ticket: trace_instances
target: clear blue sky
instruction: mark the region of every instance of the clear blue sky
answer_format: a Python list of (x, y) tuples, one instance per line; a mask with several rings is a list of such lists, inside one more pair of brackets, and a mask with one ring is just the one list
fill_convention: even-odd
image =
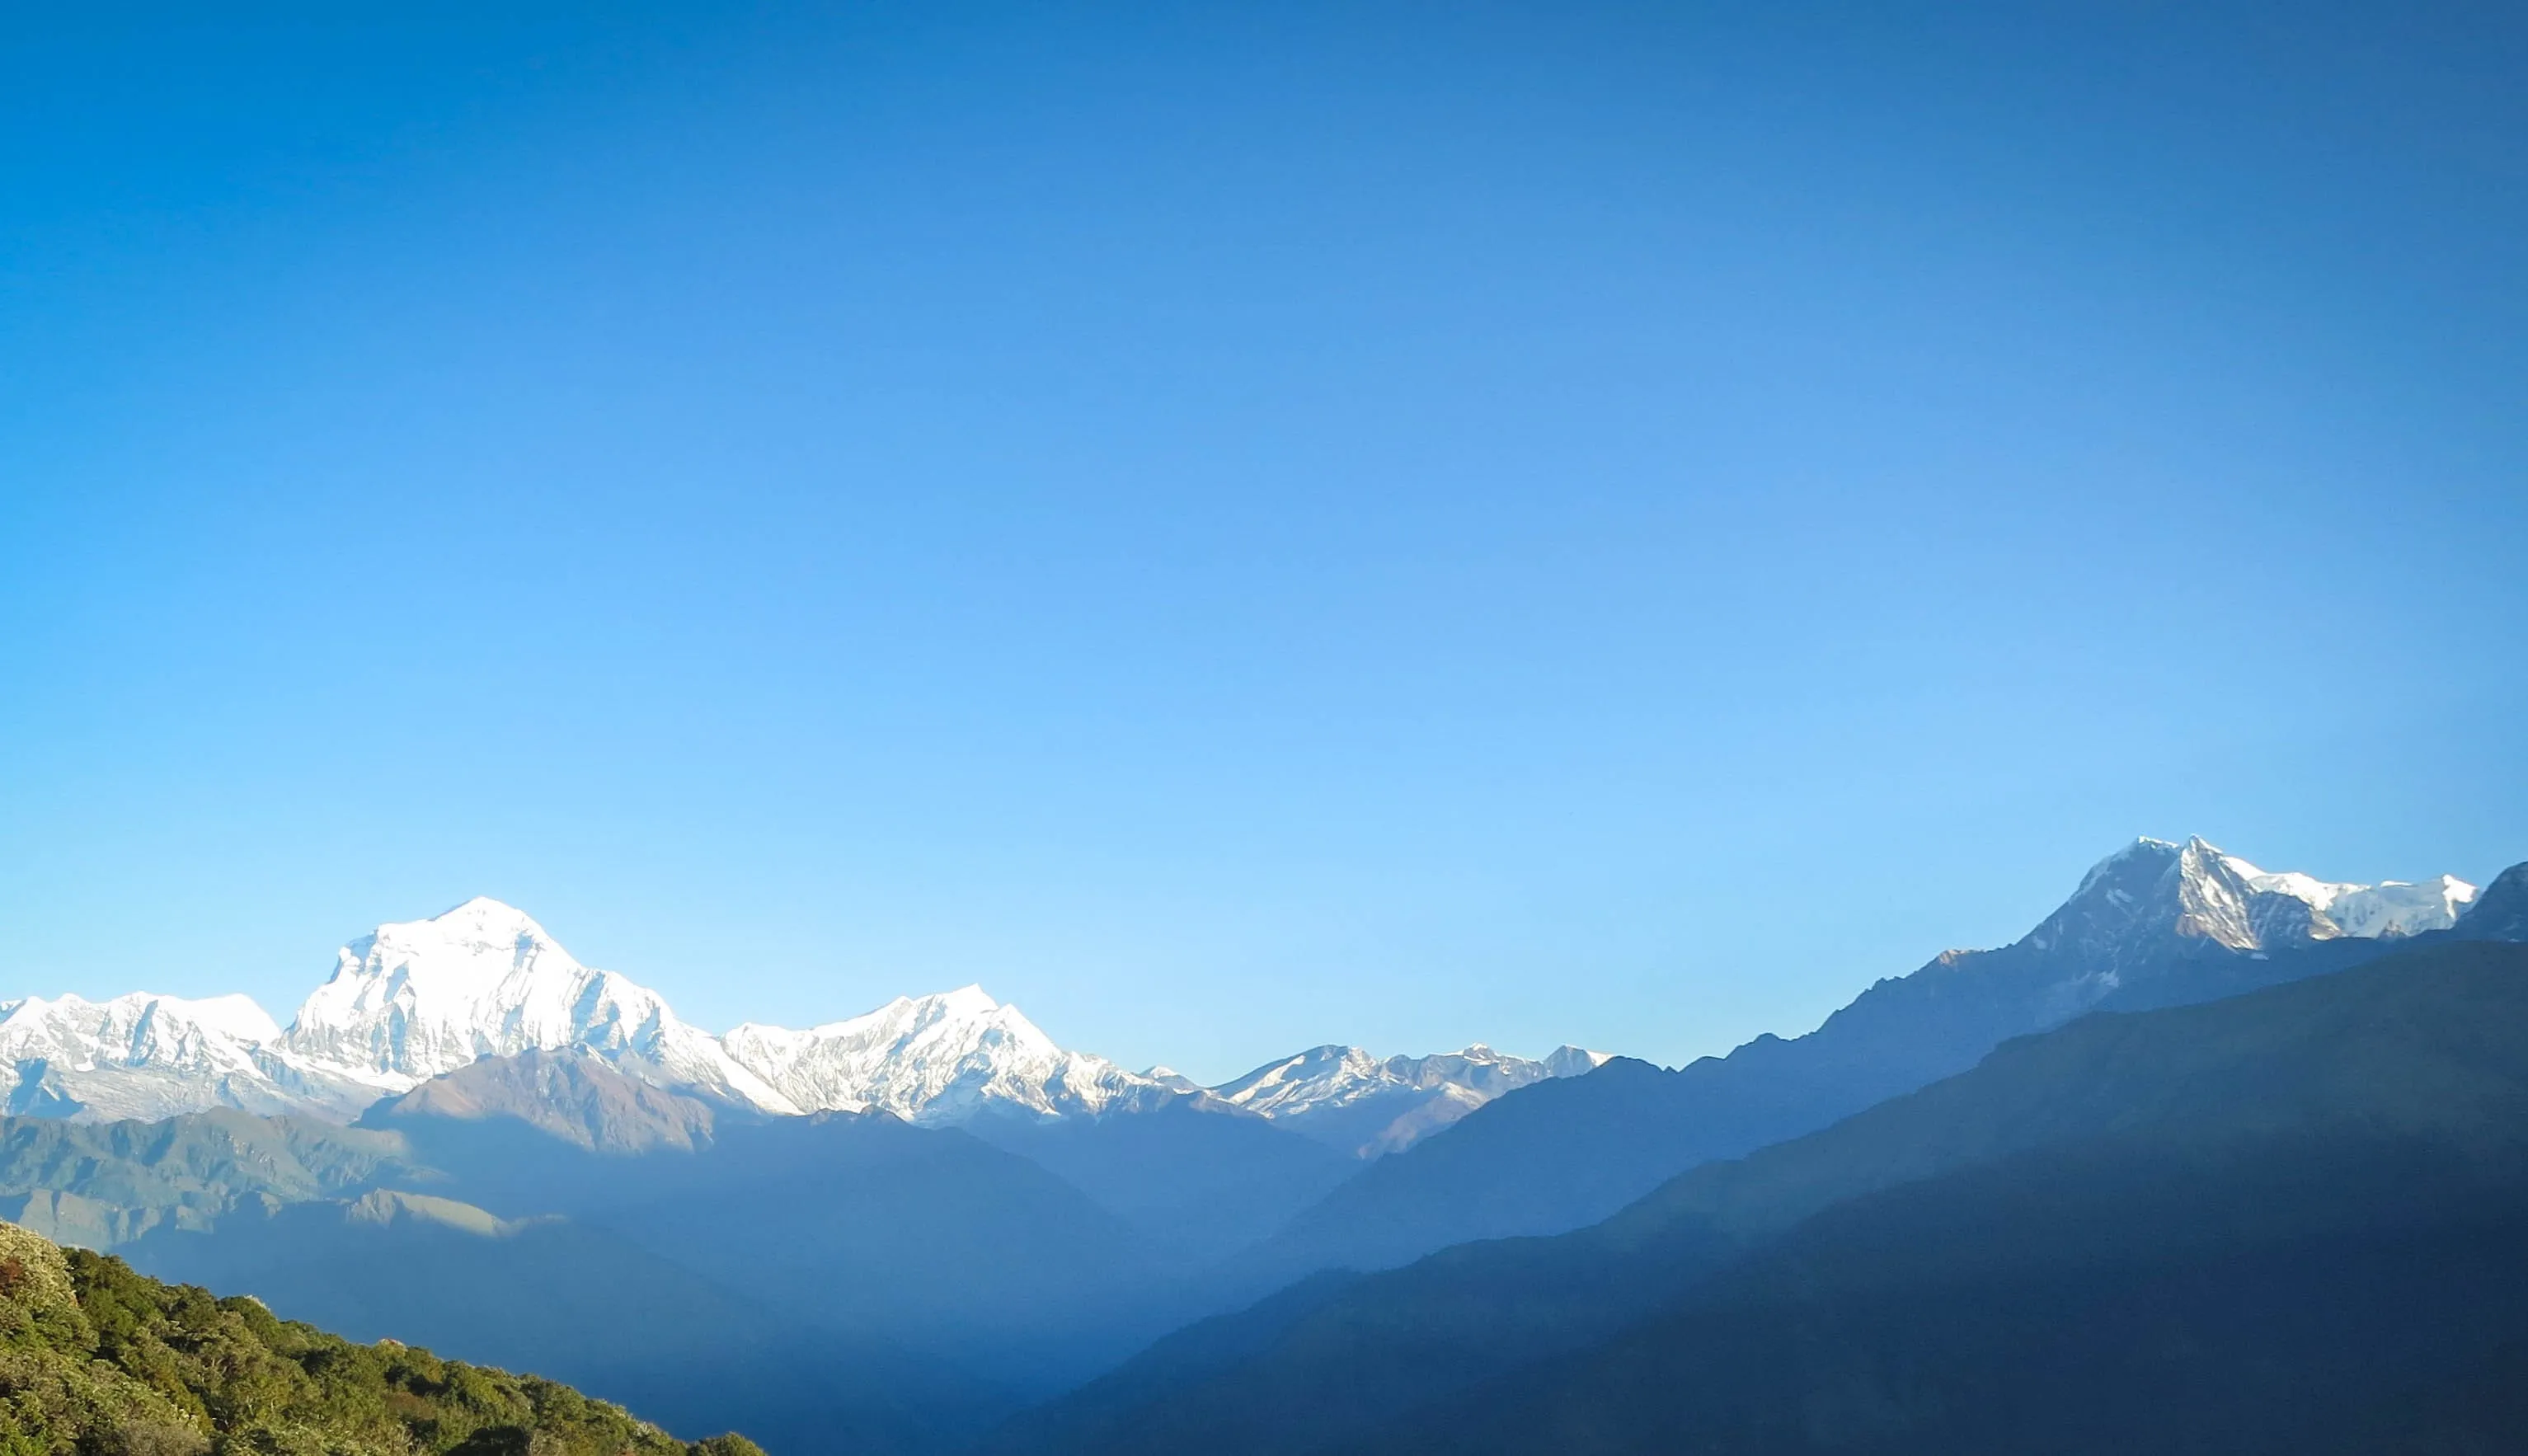
[(1392, 1050), (1581, 1042), (1674, 1062), (1819, 1015), (1946, 946), (2013, 939), (2130, 835), (2202, 833), (2252, 858), (2340, 877), (2487, 876), (2528, 850), (2528, 31), (2509, 7), (1343, 5), (479, 7), (388, 25), (276, 11), (216, 27), (134, 12), (17, 16), (0, 41), (0, 993), (250, 990), (285, 1017), (347, 936), (484, 892), (524, 906), (582, 957), (658, 986), (695, 1021), (831, 1019), (895, 995), (980, 981), (1074, 1046), (1215, 1076), (1327, 1039)]

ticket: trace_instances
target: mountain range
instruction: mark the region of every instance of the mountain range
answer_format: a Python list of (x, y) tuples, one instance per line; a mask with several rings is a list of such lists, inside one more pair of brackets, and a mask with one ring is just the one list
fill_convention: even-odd
[[(282, 1314), (563, 1378), (685, 1433), (741, 1429), (776, 1451), (947, 1453), (984, 1437), (1028, 1451), (1407, 1448), (1427, 1407), (1556, 1444), (1591, 1400), (1656, 1425), (1650, 1404), (1522, 1382), (1684, 1310), (1698, 1289), (1830, 1211), (2000, 1164), (2117, 1118), (2156, 1129), (2153, 1086), (2238, 1100), (2206, 1070), (2138, 1052), (2129, 1078), (2101, 1052), (2042, 1086), (1999, 1074), (2029, 1045), (2137, 1047), (2079, 1040), (2190, 1007), (2246, 1018), (2190, 1057), (2270, 1034), (2305, 984), (2387, 986), (2364, 1006), (2438, 1017), (2449, 999), (2499, 1013), (2498, 970), (2407, 974), (2475, 945), (2528, 939), (2528, 865), (2475, 888), (2457, 879), (2360, 886), (2268, 871), (2200, 841), (2140, 840), (2106, 858), (2022, 938), (1877, 982), (1816, 1029), (1673, 1068), (1570, 1049), (1531, 1062), (1479, 1048), (1416, 1059), (1316, 1047), (1214, 1087), (1068, 1051), (976, 988), (906, 1000), (806, 1032), (749, 1025), (718, 1036), (682, 1024), (653, 992), (574, 961), (526, 915), (487, 900), (355, 940), (287, 1030), (242, 999), (16, 1002), (0, 1010), (17, 1094), (0, 1125), (0, 1214), (53, 1237), (122, 1252), (147, 1273), (258, 1295)], [(1810, 1170), (1756, 1222), (1658, 1213), (1740, 1161)], [(2162, 1229), (2147, 1188), (2166, 1167), (2079, 1165), (2100, 1198)], [(2020, 1098), (2037, 1129), (1961, 1145)], [(1980, 1216), (1962, 1191), (1930, 1204), (1963, 1229)], [(2394, 1046), (2337, 1039), (2344, 1056), (2393, 1060)]]
[(386, 924), (341, 948), (333, 974), (304, 1001), (287, 1030), (243, 995), (193, 1000), (136, 992), (97, 1004), (73, 996), (0, 1002), (0, 1057), (9, 1114), (99, 1120), (162, 1118), (222, 1107), (349, 1121), (371, 1105), (484, 1059), (576, 1048), (647, 1082), (765, 1115), (882, 1111), (922, 1125), (958, 1125), (982, 1118), (1049, 1120), (1153, 1108), (1188, 1098), (1262, 1117), (1363, 1158), (1401, 1148), (1509, 1089), (1594, 1068), (1606, 1056), (1567, 1047), (1539, 1062), (1478, 1048), (1435, 1057), (1378, 1059), (1356, 1048), (1320, 1047), (1209, 1090), (1165, 1069), (1136, 1074), (1101, 1058), (1060, 1048), (1016, 1008), (997, 1003), (977, 986), (895, 1001), (863, 1015), (801, 1030), (749, 1022), (717, 1036), (682, 1021), (656, 991), (577, 961), (529, 915), (500, 902), (479, 897), (430, 919)]
[[(863, 1015), (802, 1030), (748, 1022), (718, 1036), (681, 1021), (658, 994), (616, 972), (584, 966), (524, 911), (479, 897), (431, 919), (386, 924), (341, 948), (333, 974), (305, 1000), (287, 1029), (242, 995), (194, 1000), (136, 993), (94, 1004), (72, 996), (0, 1003), (0, 1057), (10, 1113), (104, 1119), (164, 1117), (221, 1106), (349, 1120), (372, 1103), (482, 1059), (537, 1050), (585, 1049), (641, 1079), (771, 1115), (882, 1110), (921, 1124), (959, 1124), (986, 1115), (1057, 1119), (1209, 1096), (1363, 1158), (1401, 1151), (1509, 1091), (1599, 1067), (1608, 1057), (1568, 1046), (1538, 1062), (1476, 1047), (1430, 1057), (1375, 1057), (1354, 1047), (1317, 1046), (1209, 1089), (1160, 1067), (1141, 1073), (1057, 1045), (1021, 1013), (974, 987), (894, 1002)], [(2069, 903), (2011, 950), (2066, 969), (2044, 982), (2033, 1015), (2060, 1019), (2122, 993), (2133, 960), (2159, 954), (2161, 936), (2242, 953), (2327, 940), (2385, 940), (2451, 926), (2474, 898), (2474, 887), (2448, 874), (2423, 883), (2351, 884), (2266, 870), (2204, 844), (2142, 840), (2096, 867)]]

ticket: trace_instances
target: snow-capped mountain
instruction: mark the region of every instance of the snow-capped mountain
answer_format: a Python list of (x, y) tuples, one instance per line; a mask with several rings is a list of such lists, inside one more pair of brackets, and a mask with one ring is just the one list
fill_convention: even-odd
[(221, 1106), (348, 1120), (379, 1100), (488, 1058), (538, 1052), (581, 1051), (642, 1081), (767, 1114), (881, 1110), (920, 1123), (958, 1123), (990, 1110), (1033, 1118), (1092, 1115), (1188, 1095), (1094, 1057), (1062, 1049), (1015, 1008), (996, 1003), (978, 987), (897, 1001), (865, 1015), (801, 1031), (749, 1023), (722, 1039), (680, 1020), (656, 991), (577, 961), (530, 916), (498, 901), (477, 898), (430, 919), (387, 924), (340, 949), (333, 975), (305, 1000), (286, 1031), (245, 996), (197, 1001), (138, 994), (96, 1005), (72, 997), (0, 1004), (0, 1066), (7, 1066), (8, 1111), (92, 1119), (160, 1118)]
[(2449, 931), (2476, 897), (2475, 886), (2448, 875), (2419, 885), (2392, 880), (2369, 886), (2270, 871), (2196, 837), (2184, 842), (2139, 838), (2091, 866), (2068, 899), (2017, 941), (1991, 949), (1946, 951), (1912, 975), (1883, 980), (1828, 1018), (1802, 1056), (1844, 1041), (1870, 1050), (1854, 1056), (1855, 1086), (1905, 1070), (1893, 1085), (1915, 1085), (1964, 1069), (2006, 1037), (2047, 1030), (2095, 1009), (2145, 1010), (2240, 994), (2286, 977), (2349, 964), (2367, 954), (2361, 943)]
[(861, 1016), (798, 1031), (749, 1022), (733, 1029), (723, 1041), (729, 1056), (804, 1111), (885, 1111), (921, 1123), (955, 1123), (991, 1109), (1045, 1118), (1098, 1114), (1182, 1094), (1176, 1089), (1098, 1058), (1062, 1049), (1018, 1011), (971, 985), (956, 991), (896, 1001)]
[(1208, 1091), (1226, 1102), (1266, 1117), (1330, 1145), (1365, 1158), (1400, 1150), (1499, 1096), (1547, 1078), (1591, 1071), (1610, 1056), (1565, 1045), (1541, 1062), (1516, 1058), (1478, 1044), (1454, 1053), (1380, 1059), (1357, 1047), (1324, 1045), (1267, 1065)]
[(2370, 886), (2324, 882), (2294, 871), (2271, 875), (2238, 857), (2224, 857), (2228, 866), (2238, 874), (2252, 892), (2287, 895), (2309, 906), (2337, 934), (2364, 938), (2396, 937), (2451, 927), (2478, 894), (2478, 888), (2447, 873), (2422, 884), (2389, 881)]
[(304, 1002), (286, 1037), (290, 1050), (322, 1063), (362, 1068), (411, 1085), (482, 1059), (535, 1050), (585, 1049), (651, 1081), (690, 1087), (767, 1112), (794, 1113), (802, 1110), (731, 1058), (715, 1036), (680, 1021), (658, 994), (617, 973), (583, 966), (527, 914), (497, 901), (479, 897), (431, 919), (388, 924), (341, 949), (335, 975)]
[(2373, 886), (2329, 882), (2295, 872), (2270, 873), (2196, 837), (2182, 844), (2142, 837), (2092, 867), (2071, 898), (2026, 938), (2032, 948), (2076, 957), (2105, 974), (2131, 956), (2152, 952), (2164, 936), (2207, 941), (2232, 951), (2250, 952), (2342, 937), (2382, 938), (2449, 928), (2476, 893), (2476, 887), (2448, 874), (2421, 885), (2389, 880)]
[(313, 1110), (343, 1118), (395, 1087), (394, 1080), (293, 1055), (282, 1043), (282, 1032), (256, 1003), (241, 994), (197, 1000), (132, 992), (101, 1003), (71, 996), (0, 1002), (0, 1066), (11, 1069), (5, 1110), (14, 1115), (157, 1118), (219, 1105), (266, 1114)]

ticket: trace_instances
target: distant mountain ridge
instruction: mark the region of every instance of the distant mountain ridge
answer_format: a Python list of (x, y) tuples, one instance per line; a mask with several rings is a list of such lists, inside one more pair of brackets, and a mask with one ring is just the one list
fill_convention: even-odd
[[(528, 914), (480, 897), (430, 919), (386, 924), (341, 948), (332, 976), (306, 999), (286, 1030), (241, 995), (196, 1000), (136, 993), (96, 1004), (74, 997), (0, 1002), (0, 1106), (10, 1114), (98, 1120), (162, 1118), (222, 1107), (351, 1120), (370, 1105), (485, 1059), (578, 1049), (647, 1082), (764, 1115), (883, 1111), (921, 1124), (957, 1125), (988, 1116), (1056, 1119), (1153, 1110), (1186, 1097), (1265, 1118), (1340, 1151), (1368, 1159), (1402, 1152), (1506, 1094), (1596, 1069), (1608, 1056), (1568, 1046), (1538, 1062), (1476, 1047), (1430, 1056), (1378, 1058), (1359, 1048), (1322, 1045), (1209, 1088), (1157, 1067), (1142, 1073), (1056, 1044), (1023, 1014), (974, 987), (894, 1002), (866, 1014), (800, 1030), (748, 1022), (719, 1037), (681, 1020), (655, 990), (577, 961)], [(2035, 957), (2062, 967), (2036, 1019), (2013, 1012), (2015, 1029), (2053, 1023), (2111, 998), (2131, 999), (2174, 944), (2250, 958), (2326, 943), (2380, 941), (2451, 928), (2478, 893), (2456, 877), (2363, 885), (2269, 871), (2204, 843), (2143, 839), (2098, 863), (2070, 900), (2021, 942), (2000, 952), (1950, 953), (1925, 971), (1978, 958)], [(1953, 1052), (1929, 1048), (1930, 1076), (1956, 1069)], [(1838, 1017), (1864, 1012), (1875, 990)]]
[(1176, 1090), (1099, 1058), (1062, 1049), (1014, 1007), (998, 1004), (977, 985), (949, 992), (895, 1001), (862, 1016), (801, 1030), (745, 1022), (728, 1033), (725, 1043), (734, 1059), (760, 1074), (797, 1107), (820, 1111), (886, 1111), (916, 1122), (961, 1121), (988, 1109), (1052, 1117), (1094, 1114), (1180, 1096)]
[[(1404, 1146), (1506, 1090), (1593, 1067), (1605, 1056), (1567, 1047), (1544, 1063), (1474, 1048), (1433, 1057), (1377, 1059), (1356, 1048), (1321, 1048), (1212, 1090), (1164, 1071), (1133, 1072), (1102, 1058), (1062, 1048), (1024, 1015), (975, 987), (897, 1000), (863, 1015), (800, 1030), (748, 1022), (719, 1037), (679, 1019), (660, 995), (616, 972), (585, 966), (523, 910), (479, 896), (428, 920), (388, 923), (341, 948), (333, 974), (306, 999), (286, 1030), (243, 995), (195, 1000), (137, 993), (95, 1004), (76, 997), (0, 1002), (0, 1109), (11, 1115), (100, 1120), (161, 1118), (225, 1107), (265, 1115), (303, 1114), (347, 1123), (372, 1106), (482, 1062), (533, 1053), (583, 1053), (649, 1084), (763, 1115), (882, 1112), (924, 1125), (960, 1125), (980, 1117), (1057, 1119), (1144, 1112), (1189, 1099), (1224, 1112), (1288, 1121), (1325, 1140), (1372, 1155)], [(1283, 1081), (1292, 1064), (1330, 1057), (1329, 1066)]]
[(2464, 880), (2357, 886), (2266, 871), (2198, 838), (2181, 843), (2144, 837), (2096, 863), (2065, 902), (2017, 942), (1991, 950), (1945, 952), (1910, 975), (1881, 979), (1804, 1037), (1760, 1036), (1731, 1052), (1670, 1071), (1622, 1058), (1592, 1076), (1534, 1085), (1489, 1104), (1440, 1135), (1362, 1170), (1249, 1256), (1259, 1290), (1323, 1267), (1385, 1268), (1468, 1240), (1558, 1233), (1598, 1221), (1682, 1170), (1813, 1131), (1870, 1106), (1970, 1068), (2008, 1038), (2053, 1029), (2092, 1010), (2137, 1010), (2207, 1001), (2339, 968), (2431, 935), (2507, 937), (2490, 927), (2518, 919), (2518, 868), (2506, 872), (2481, 900)]
[(1209, 1091), (1230, 1104), (1281, 1120), (1294, 1131), (1364, 1158), (1402, 1149), (1501, 1095), (1546, 1079), (1594, 1072), (1610, 1055), (1565, 1045), (1541, 1062), (1516, 1058), (1478, 1044), (1453, 1053), (1380, 1059), (1357, 1047), (1324, 1045), (1266, 1066)]
[(712, 1100), (662, 1088), (624, 1074), (592, 1052), (575, 1048), (554, 1051), (536, 1049), (510, 1056), (488, 1057), (434, 1078), (401, 1095), (370, 1106), (355, 1126), (401, 1130), (420, 1118), (471, 1123), (509, 1118), (589, 1152), (620, 1155), (665, 1150), (690, 1152), (709, 1144), (721, 1119), (735, 1111)]

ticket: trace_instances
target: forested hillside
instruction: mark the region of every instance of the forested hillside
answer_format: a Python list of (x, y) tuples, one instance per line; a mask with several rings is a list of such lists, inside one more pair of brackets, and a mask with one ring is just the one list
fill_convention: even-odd
[(734, 1434), (689, 1443), (562, 1384), (451, 1361), (390, 1340), (364, 1346), (275, 1316), (250, 1297), (215, 1298), (200, 1288), (168, 1284), (139, 1274), (112, 1256), (59, 1247), (16, 1225), (0, 1223), (0, 1449), (12, 1456), (184, 1456), (251, 1452), (288, 1456), (761, 1456), (753, 1442)]

